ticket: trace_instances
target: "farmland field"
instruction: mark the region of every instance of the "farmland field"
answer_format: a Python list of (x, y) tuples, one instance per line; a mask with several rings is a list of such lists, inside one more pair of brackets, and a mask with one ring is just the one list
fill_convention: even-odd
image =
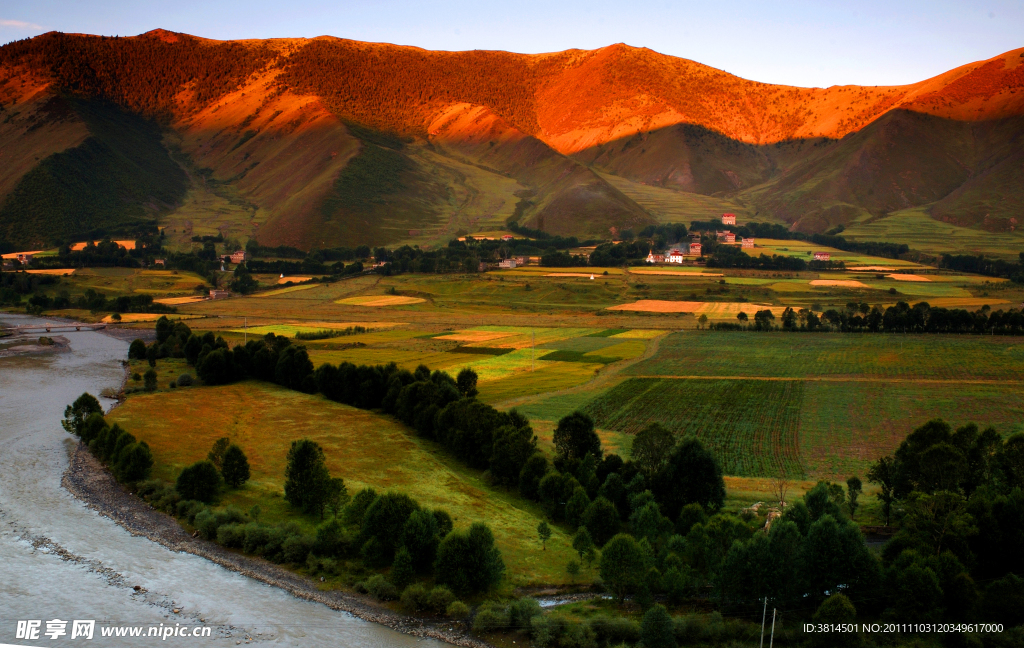
[(265, 383), (248, 382), (213, 388), (187, 388), (143, 396), (134, 396), (108, 416), (151, 446), (158, 468), (157, 477), (172, 480), (183, 466), (204, 458), (216, 439), (225, 436), (245, 448), (253, 475), (245, 488), (225, 494), (222, 502), (246, 510), (258, 503), (265, 519), (296, 519), (311, 529), (319, 521), (291, 513), (281, 497), (286, 456), (292, 440), (309, 438), (323, 446), (331, 473), (344, 478), (350, 494), (365, 486), (406, 492), (426, 506), (443, 508), (451, 512), (457, 528), (465, 528), (475, 521), (484, 520), (491, 527), (506, 562), (512, 585), (566, 582), (564, 566), (573, 553), (566, 535), (557, 526), (545, 552), (536, 549), (536, 529), (540, 507), (485, 485), (479, 473), (465, 468), (436, 446), (425, 441), (392, 419)]
[(592, 416), (599, 428), (635, 433), (652, 423), (658, 422), (678, 434), (697, 436), (718, 456), (726, 474), (761, 476), (780, 474), (802, 476), (804, 472), (799, 455), (798, 430), (803, 391), (803, 381), (766, 381), (629, 379), (587, 404), (583, 411)]

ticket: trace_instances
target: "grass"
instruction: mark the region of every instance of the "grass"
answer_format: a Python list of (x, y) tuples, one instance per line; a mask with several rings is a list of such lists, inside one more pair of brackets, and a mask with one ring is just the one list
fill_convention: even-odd
[(981, 254), (1013, 260), (1017, 259), (1019, 253), (1024, 247), (1024, 235), (1017, 233), (997, 233), (954, 225), (931, 218), (927, 212), (927, 205), (894, 212), (883, 218), (851, 224), (841, 235), (852, 240), (869, 240), (908, 244), (912, 249), (936, 255), (944, 253), (961, 254)]
[(698, 437), (718, 456), (724, 471), (731, 475), (764, 476), (779, 474), (802, 476), (805, 471), (801, 464), (798, 438), (800, 408), (803, 398), (803, 383), (799, 381), (733, 381), (642, 379), (634, 378), (623, 382), (587, 404), (583, 411), (593, 417), (598, 427), (632, 434), (656, 422), (681, 435)]
[(511, 399), (551, 392), (577, 386), (591, 380), (602, 365), (579, 362), (546, 363), (532, 372), (523, 372), (504, 378), (480, 383), (478, 399), (484, 402), (492, 404)]
[(335, 303), (346, 305), (373, 307), (403, 305), (415, 304), (424, 302), (425, 300), (421, 298), (397, 295), (369, 295), (365, 296), (359, 296), (340, 299)]
[(815, 334), (716, 332), (677, 332), (662, 339), (657, 354), (627, 369), (625, 373), (637, 375), (678, 376), (739, 376), (785, 378), (884, 379), (964, 381), (969, 380), (1018, 381), (1024, 357), (1024, 345), (1019, 338), (1005, 337), (936, 335), (864, 334)]
[(390, 418), (264, 383), (249, 382), (214, 388), (188, 388), (150, 395), (133, 396), (109, 415), (110, 422), (116, 422), (150, 445), (157, 463), (156, 477), (172, 481), (183, 467), (203, 458), (217, 438), (227, 436), (247, 452), (253, 477), (244, 489), (227, 493), (220, 503), (247, 510), (256, 503), (264, 510), (261, 519), (298, 519), (310, 530), (318, 521), (292, 512), (282, 498), (286, 454), (292, 440), (309, 438), (322, 445), (332, 474), (345, 478), (350, 494), (363, 487), (406, 492), (425, 506), (445, 508), (453, 515), (456, 528), (465, 528), (475, 521), (485, 521), (492, 528), (506, 563), (508, 581), (513, 586), (562, 583), (568, 580), (563, 567), (573, 555), (569, 537), (556, 527), (545, 551), (541, 551), (535, 535), (541, 509), (515, 496), (486, 486), (479, 472), (463, 468), (437, 446), (421, 439)]
[(256, 297), (271, 297), (309, 289), (318, 287), (318, 284), (303, 284), (301, 285), (290, 286), (265, 292), (258, 293)]

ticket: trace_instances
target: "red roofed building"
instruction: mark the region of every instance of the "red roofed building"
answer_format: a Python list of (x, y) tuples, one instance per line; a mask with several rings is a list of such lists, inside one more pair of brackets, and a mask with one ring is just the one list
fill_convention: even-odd
[(736, 218), (735, 214), (731, 213), (726, 213), (722, 215), (722, 223), (726, 225), (736, 225)]
[(745, 237), (742, 241), (742, 248), (749, 249), (754, 247), (754, 237)]
[(830, 261), (830, 253), (826, 252), (813, 252), (812, 260), (817, 261)]
[(724, 238), (725, 242), (728, 243), (735, 243), (736, 236), (734, 233), (730, 232), (726, 232)]
[(702, 256), (702, 245), (699, 243), (691, 243), (689, 247), (689, 254), (692, 256)]

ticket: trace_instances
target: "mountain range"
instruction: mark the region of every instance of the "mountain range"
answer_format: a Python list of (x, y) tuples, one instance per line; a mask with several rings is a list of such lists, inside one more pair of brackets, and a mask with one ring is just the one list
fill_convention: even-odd
[(493, 51), (443, 52), (333, 38), (217, 41), (156, 29), (133, 38), (50, 33), (0, 46), (0, 242), (22, 249), (160, 224), (173, 243), (208, 234), (308, 249), (341, 245), (445, 242), (452, 234), (500, 229), (510, 222), (556, 234), (608, 238), (652, 223), (707, 218), (728, 211), (810, 233), (874, 222), (915, 207), (937, 221), (994, 232), (1014, 232), (1024, 213), (1024, 48), (976, 62), (912, 85), (804, 88), (757, 83), (693, 61), (625, 45), (533, 55)]

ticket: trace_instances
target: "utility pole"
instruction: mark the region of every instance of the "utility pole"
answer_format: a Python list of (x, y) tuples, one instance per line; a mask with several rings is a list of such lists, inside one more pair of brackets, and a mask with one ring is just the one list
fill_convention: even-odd
[(775, 622), (777, 609), (773, 608), (773, 622), (771, 631), (770, 644), (770, 648), (772, 648), (773, 644), (774, 632)]
[(764, 599), (764, 604), (762, 620), (762, 627), (760, 643), (760, 648), (763, 648), (763, 637), (765, 628), (766, 614), (767, 596)]
[(531, 353), (531, 372), (533, 372), (535, 367), (535, 330), (531, 332), (532, 336)]
[(247, 344), (247, 317), (243, 317), (244, 323), (244, 344)]

